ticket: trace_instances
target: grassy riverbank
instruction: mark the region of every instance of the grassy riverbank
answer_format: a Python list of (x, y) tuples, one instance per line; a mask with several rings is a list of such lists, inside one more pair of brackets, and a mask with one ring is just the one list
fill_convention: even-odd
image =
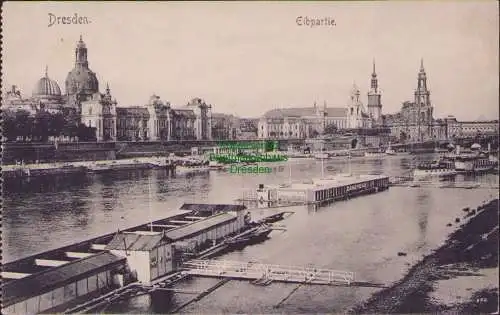
[[(458, 230), (451, 234), (445, 244), (411, 268), (407, 275), (390, 287), (376, 293), (364, 303), (351, 309), (348, 313), (427, 313), (431, 312), (448, 313), (492, 313), (498, 311), (498, 280), (489, 276), (490, 286), (475, 283), (475, 279), (482, 277), (486, 274), (493, 274), (498, 273), (498, 230), (499, 200), (497, 199), (476, 209), (464, 210), (456, 216), (467, 223), (456, 222), (454, 217), (453, 224), (463, 224)], [(449, 298), (447, 304), (431, 296), (446, 281), (457, 280), (463, 277), (467, 277), (461, 288), (452, 288)], [(469, 292), (469, 296), (464, 301), (456, 292), (460, 292), (460, 290)]]

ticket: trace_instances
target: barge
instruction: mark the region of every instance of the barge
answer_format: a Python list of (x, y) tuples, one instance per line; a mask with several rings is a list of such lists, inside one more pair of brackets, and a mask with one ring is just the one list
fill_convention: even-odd
[(352, 175), (345, 174), (335, 176), (279, 185), (260, 185), (256, 192), (256, 199), (260, 202), (270, 202), (285, 203), (290, 202), (294, 203), (301, 202), (307, 204), (315, 204), (332, 201), (345, 199), (364, 194), (374, 193), (388, 189), (389, 185), (389, 177), (382, 175)]
[(245, 206), (216, 204), (185, 204), (180, 208), (184, 213), (143, 224), (74, 244), (51, 250), (3, 264), (2, 269), (2, 314), (15, 314), (58, 313), (72, 308), (82, 303), (133, 283), (147, 284), (178, 271), (181, 264), (184, 251), (188, 249), (197, 257), (203, 252), (223, 242), (229, 237), (236, 239), (241, 235), (253, 234), (260, 237), (259, 229), (249, 225), (249, 216)]

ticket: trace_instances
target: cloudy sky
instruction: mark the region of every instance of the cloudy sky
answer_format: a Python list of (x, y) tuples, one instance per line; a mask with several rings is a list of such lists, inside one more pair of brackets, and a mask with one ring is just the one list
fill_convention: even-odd
[[(89, 66), (97, 74), (102, 91), (107, 81), (120, 106), (144, 105), (151, 94), (156, 93), (176, 106), (185, 104), (190, 98), (197, 96), (214, 105), (215, 111), (257, 117), (267, 110), (278, 107), (311, 106), (314, 101), (334, 107), (346, 106), (353, 83), (360, 87), (365, 105), (374, 57), (383, 94), (383, 113), (398, 112), (402, 101), (412, 100), (421, 59), (423, 57), (436, 118), (454, 114), (458, 119), (498, 118), (498, 40), (499, 27), (498, 6), (497, 1), (450, 2), (309, 2), (173, 3), (20, 3), (6, 2), (3, 9), (3, 86), (17, 85), (25, 95), (30, 95), (37, 80), (42, 77), (47, 64), (50, 77), (58, 82), (63, 92), (65, 77), (74, 65), (74, 47), (81, 33), (89, 50)], [(86, 16), (92, 23), (85, 25), (49, 25), (49, 13), (59, 16)], [(297, 25), (297, 16), (314, 18), (334, 18), (336, 26), (307, 27)]]

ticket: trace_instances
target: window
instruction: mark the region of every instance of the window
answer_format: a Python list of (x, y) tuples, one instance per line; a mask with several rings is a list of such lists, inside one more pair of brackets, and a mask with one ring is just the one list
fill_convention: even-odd
[(153, 256), (155, 257), (151, 257), (151, 266), (156, 266), (157, 264), (157, 257)]

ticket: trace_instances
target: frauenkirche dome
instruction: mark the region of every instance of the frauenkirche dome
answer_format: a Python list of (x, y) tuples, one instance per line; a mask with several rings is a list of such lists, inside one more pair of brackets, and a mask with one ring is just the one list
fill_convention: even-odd
[(80, 39), (77, 45), (75, 51), (75, 66), (68, 74), (65, 82), (66, 88), (66, 93), (70, 95), (77, 94), (91, 95), (99, 91), (98, 82), (97, 78), (95, 73), (90, 70), (88, 66), (87, 53), (87, 48), (80, 35)]

